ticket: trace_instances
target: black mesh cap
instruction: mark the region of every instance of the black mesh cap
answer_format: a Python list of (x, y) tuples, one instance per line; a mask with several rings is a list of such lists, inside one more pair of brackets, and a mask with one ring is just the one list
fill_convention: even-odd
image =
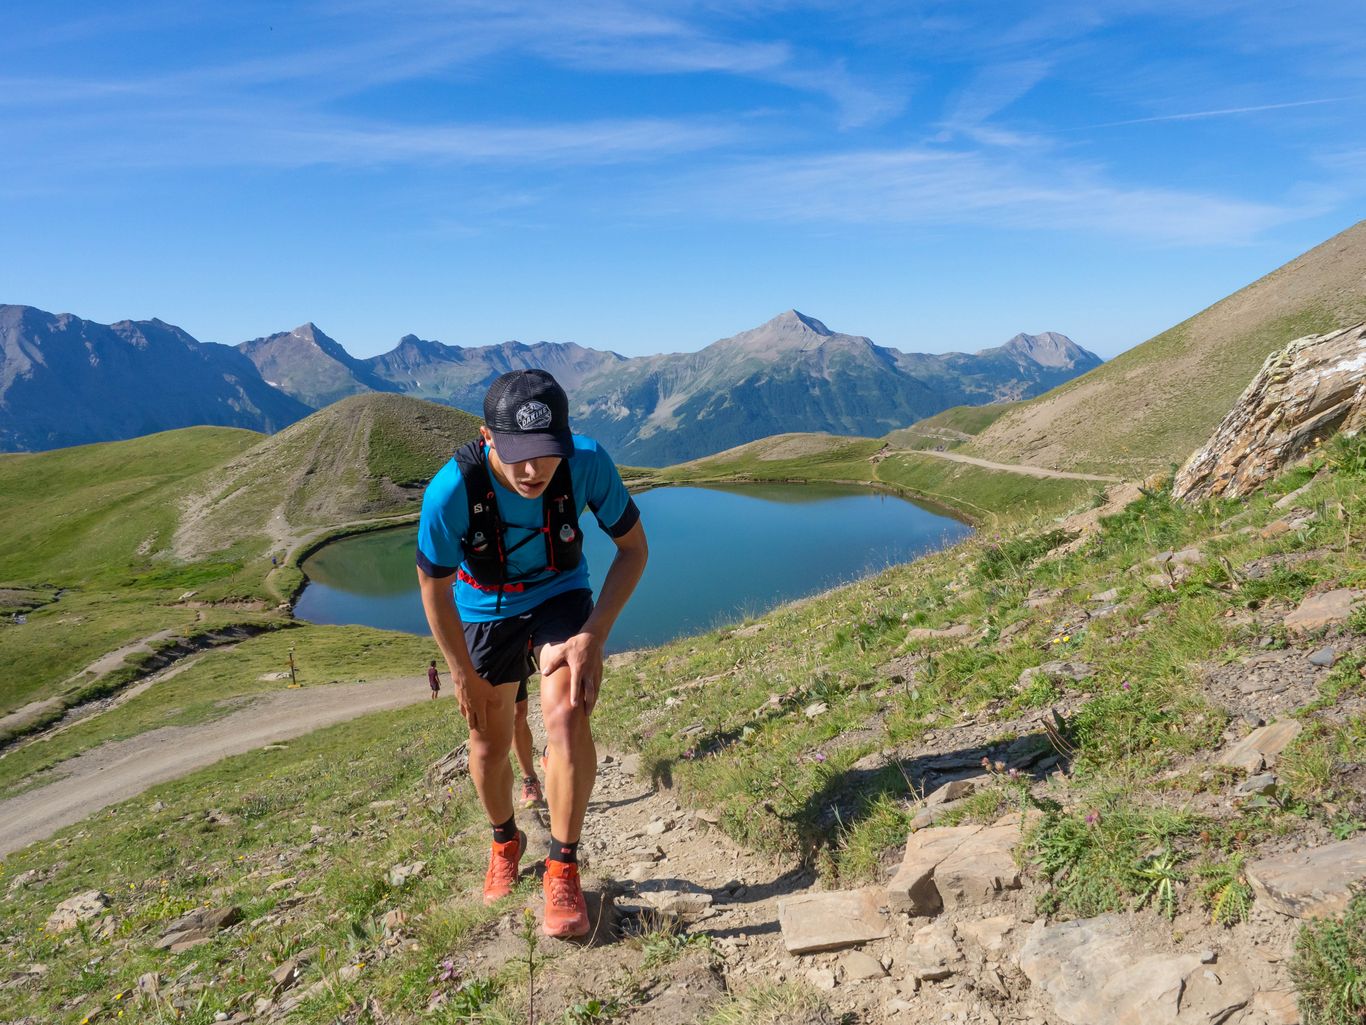
[(572, 435), (569, 428), (567, 395), (551, 374), (538, 368), (504, 373), (492, 383), (484, 401), (484, 420), (494, 437), (494, 446), (502, 462), (518, 462), (547, 456), (570, 457), (573, 451)]

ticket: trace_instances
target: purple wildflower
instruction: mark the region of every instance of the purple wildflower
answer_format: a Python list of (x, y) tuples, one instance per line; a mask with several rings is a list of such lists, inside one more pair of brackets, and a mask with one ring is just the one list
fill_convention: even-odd
[(1094, 826), (1098, 824), (1100, 820), (1100, 814), (1098, 810), (1093, 809), (1088, 811), (1085, 817), (1085, 823), (1089, 826)]

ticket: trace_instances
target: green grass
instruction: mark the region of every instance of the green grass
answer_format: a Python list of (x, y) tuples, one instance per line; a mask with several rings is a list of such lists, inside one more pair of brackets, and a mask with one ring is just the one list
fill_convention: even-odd
[(302, 687), (401, 676), (423, 677), (428, 659), (440, 657), (430, 638), (360, 627), (304, 626), (251, 637), (230, 649), (205, 653), (194, 665), (126, 702), (114, 713), (107, 713), (79, 722), (52, 737), (29, 742), (0, 760), (0, 796), (31, 784), (36, 774), (60, 765), (62, 761), (105, 742), (125, 739), (159, 727), (192, 725), (227, 715), (238, 707), (238, 699), (275, 692), (289, 685), (289, 680), (260, 680), (261, 676), (288, 670), (290, 649), (294, 650), (298, 682)]
[[(269, 990), (268, 972), (304, 946), (318, 948), (300, 986), (326, 978), (332, 984), (304, 1004), (291, 1020), (328, 1023), (374, 996), (387, 1006), (418, 1014), (435, 988), (429, 981), (500, 908), (486, 909), (474, 895), (487, 855), (482, 817), (469, 791), (420, 798), (423, 770), (460, 737), (449, 706), (421, 704), (411, 709), (357, 720), (292, 741), (286, 749), (252, 752), (161, 787), (8, 859), (0, 879), (0, 894), (14, 876), (30, 867), (56, 871), (42, 882), (3, 897), (1, 941), (9, 963), (44, 963), (51, 969), (40, 987), (6, 992), (10, 1012), (63, 1023), (129, 1006), (138, 976), (159, 971), (164, 992), (179, 977), (205, 985), (199, 993), (187, 993), (184, 1023), (207, 1023), (242, 996)], [(184, 955), (154, 951), (152, 942), (171, 918), (204, 904), (241, 907), (245, 924)], [(50, 935), (43, 928), (48, 912), (62, 899), (90, 888), (112, 895), (113, 936), (102, 940), (93, 932)], [(379, 919), (391, 907), (405, 911), (414, 922), (410, 935), (417, 948), (383, 949)], [(427, 862), (425, 874), (404, 889), (392, 889), (385, 879), (390, 866), (415, 860)], [(171, 1020), (170, 1007), (142, 1011), (141, 1020)], [(232, 824), (215, 826), (204, 817), (210, 807), (228, 816)], [(270, 893), (271, 882), (295, 876), (298, 885)], [(371, 811), (370, 802), (398, 798), (397, 807)], [(305, 896), (297, 908), (288, 906), (295, 891)]]
[[(75, 447), (34, 454), (0, 455), (0, 520), (6, 524), (5, 546), (0, 551), (0, 580), (136, 587), (141, 575), (166, 570), (166, 559), (180, 511), (176, 499), (184, 496), (198, 475), (237, 455), (262, 439), (254, 432), (226, 428), (196, 427), (125, 441)], [(154, 588), (170, 590), (182, 582), (176, 579), (149, 583)]]
[(1342, 919), (1307, 923), (1300, 932), (1291, 966), (1291, 976), (1299, 992), (1299, 1006), (1305, 1025), (1359, 1025), (1366, 1017), (1366, 893), (1353, 897)]
[(702, 1025), (832, 1025), (841, 1019), (831, 1011), (826, 1001), (810, 986), (800, 983), (762, 983), (732, 995), (726, 1003), (703, 1018)]
[[(278, 619), (273, 606), (295, 594), (304, 581), (295, 561), (310, 534), (328, 536), (417, 512), (418, 486), (447, 460), (455, 444), (475, 435), (478, 420), (458, 410), (395, 396), (373, 395), (340, 402), (268, 439), (249, 431), (195, 427), (127, 441), (0, 457), (0, 520), (7, 524), (6, 543), (0, 553), (0, 592), (18, 594), (35, 588), (59, 598), (29, 612), (25, 625), (0, 625), (0, 659), (10, 670), (0, 682), (0, 716), (33, 701), (57, 697), (68, 705), (117, 681), (68, 680), (98, 657), (165, 629), (183, 634), (229, 624)], [(272, 520), (282, 509), (298, 549), (290, 553), (268, 541)], [(194, 499), (200, 541), (187, 540), (181, 515)], [(178, 600), (193, 591), (195, 608)]]
[(917, 439), (931, 438), (939, 432), (951, 437), (951, 433), (975, 435), (986, 429), (1007, 413), (1020, 406), (1023, 402), (997, 402), (982, 405), (954, 407), (917, 422), (909, 427), (889, 434), (886, 439), (896, 447), (924, 447), (917, 443)]
[(809, 445), (809, 450), (790, 458), (769, 458), (777, 439), (767, 439), (720, 455), (654, 472), (649, 479), (656, 483), (789, 482), (822, 482), (860, 483), (883, 487), (980, 523), (1054, 513), (1089, 502), (1099, 486), (1092, 482), (1029, 477), (907, 452), (897, 452), (874, 464), (869, 458), (882, 448), (882, 441), (814, 436), (786, 436)]
[[(1308, 506), (1342, 504), (1343, 515), (1324, 516), (1308, 531), (1263, 540), (1255, 529), (1282, 514), (1270, 505), (1328, 461), (1296, 471), (1245, 503), (1181, 506), (1159, 488), (1104, 524), (1101, 531), (1071, 555), (1048, 557), (1057, 542), (1050, 519), (987, 532), (918, 562), (772, 612), (757, 632), (724, 629), (636, 655), (608, 679), (598, 722), (615, 745), (642, 750), (646, 766), (692, 802), (716, 810), (729, 833), (744, 844), (800, 857), (839, 885), (875, 879), (904, 837), (915, 799), (916, 761), (927, 733), (972, 716), (1001, 724), (1000, 750), (1021, 731), (1038, 733), (1037, 716), (1068, 698), (1072, 704), (1062, 723), (1073, 785), (1103, 796), (1104, 846), (1116, 863), (1082, 873), (1058, 905), (1071, 911), (1140, 901), (1165, 904), (1179, 891), (1174, 873), (1186, 877), (1263, 838), (1316, 817), (1340, 831), (1352, 828), (1334, 809), (1344, 796), (1333, 784), (1366, 737), (1355, 719), (1314, 725), (1285, 757), (1283, 772), (1294, 793), (1271, 808), (1246, 807), (1226, 833), (1242, 837), (1229, 848), (1224, 824), (1174, 814), (1186, 782), (1155, 789), (1137, 783), (1184, 770), (1218, 745), (1229, 714), (1205, 698), (1199, 665), (1225, 663), (1258, 651), (1260, 631), (1237, 618), (1270, 602), (1287, 609), (1315, 582), (1354, 579), (1366, 566), (1359, 543), (1366, 491), (1346, 452), (1303, 500)], [(1163, 550), (1199, 546), (1209, 557), (1176, 586), (1149, 584), (1147, 560)], [(1299, 564), (1297, 573), (1248, 581), (1239, 568), (1256, 559), (1311, 550), (1331, 553)], [(1021, 672), (1052, 658), (1085, 662), (1094, 673), (1082, 683), (1041, 678), (1022, 688)], [(1109, 618), (1086, 620), (1072, 611), (1092, 594), (1117, 589), (1121, 608)], [(1361, 684), (1354, 658), (1327, 677), (1324, 701), (1359, 692)], [(909, 627), (969, 626), (964, 641), (907, 640)], [(874, 752), (900, 753), (906, 768), (855, 769), (858, 760)], [(1058, 818), (1053, 828), (1083, 837), (1084, 810)], [(1015, 799), (991, 792), (974, 813), (988, 818)], [(1161, 843), (1171, 843), (1170, 862), (1146, 860)], [(1029, 605), (1030, 593), (1059, 594), (1051, 604)], [(929, 749), (944, 754), (954, 733), (948, 730)], [(804, 714), (817, 701), (828, 705), (823, 715)]]

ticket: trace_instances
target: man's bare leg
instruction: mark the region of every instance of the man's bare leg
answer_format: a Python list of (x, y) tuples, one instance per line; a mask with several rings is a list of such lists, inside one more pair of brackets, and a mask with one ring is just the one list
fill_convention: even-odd
[(528, 703), (525, 699), (516, 703), (513, 746), (518, 764), (524, 779), (537, 780), (538, 776), (534, 760), (534, 740), (528, 721)]
[(482, 730), (471, 729), (469, 742), (470, 772), (477, 792), (491, 824), (498, 826), (514, 817), (513, 792), (513, 775), (508, 756), (513, 742), (516, 683), (495, 686), (486, 711), (486, 722)]
[(542, 710), (548, 745), (545, 791), (550, 814), (552, 836), (567, 843), (578, 843), (596, 775), (596, 754), (589, 718), (582, 707), (572, 708), (570, 704), (569, 670), (566, 666), (542, 678), (541, 689)]

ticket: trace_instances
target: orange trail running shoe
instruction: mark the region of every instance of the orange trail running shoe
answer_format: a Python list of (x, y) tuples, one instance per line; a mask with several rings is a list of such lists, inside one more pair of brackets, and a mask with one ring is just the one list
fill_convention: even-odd
[(546, 805), (540, 781), (535, 779), (524, 779), (521, 784), (519, 801), (522, 808), (527, 809)]
[(508, 895), (517, 882), (520, 859), (526, 847), (526, 834), (519, 830), (517, 839), (503, 843), (494, 842), (491, 849), (490, 860), (484, 883), (483, 898), (486, 905), (491, 904)]
[(556, 938), (579, 937), (586, 935), (590, 929), (586, 902), (582, 891), (577, 864), (548, 860), (543, 881), (543, 889), (545, 897), (545, 914), (543, 928), (545, 935)]

